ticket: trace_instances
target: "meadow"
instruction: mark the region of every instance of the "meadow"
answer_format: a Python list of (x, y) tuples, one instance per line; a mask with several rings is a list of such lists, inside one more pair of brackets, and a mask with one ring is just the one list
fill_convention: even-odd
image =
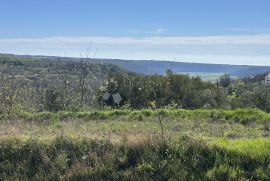
[(254, 109), (246, 109), (226, 110), (218, 109), (206, 110), (162, 109), (152, 110), (148, 109), (138, 110), (121, 110), (107, 109), (105, 110), (92, 110), (80, 112), (70, 112), (64, 111), (55, 113), (51, 112), (19, 112), (8, 115), (2, 115), (0, 127), (0, 180), (267, 180), (270, 176), (270, 143), (269, 139), (270, 133), (270, 117), (269, 113)]
[[(179, 74), (188, 75), (192, 77), (196, 77), (198, 76), (204, 81), (208, 81), (214, 83), (216, 83), (222, 75), (226, 74), (224, 73), (217, 73), (201, 72), (178, 72)], [(239, 77), (235, 76), (231, 76), (232, 79), (236, 79)]]

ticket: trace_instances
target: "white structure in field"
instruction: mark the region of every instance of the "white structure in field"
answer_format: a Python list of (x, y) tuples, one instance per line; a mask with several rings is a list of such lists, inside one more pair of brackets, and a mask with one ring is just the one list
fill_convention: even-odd
[(268, 73), (265, 77), (265, 83), (266, 85), (270, 85), (270, 73)]

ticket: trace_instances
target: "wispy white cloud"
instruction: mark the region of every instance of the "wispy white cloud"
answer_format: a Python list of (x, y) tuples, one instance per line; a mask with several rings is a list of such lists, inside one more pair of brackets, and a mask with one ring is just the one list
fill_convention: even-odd
[(99, 50), (97, 57), (102, 58), (144, 59), (169, 60), (175, 58), (184, 61), (198, 62), (219, 63), (248, 64), (270, 65), (270, 34), (261, 35), (217, 36), (177, 37), (165, 37), (159, 36), (138, 38), (134, 37), (106, 37), (102, 36), (72, 37), (66, 37), (62, 36), (39, 38), (0, 39), (0, 51), (4, 53), (30, 54), (55, 55), (70, 56), (79, 57), (81, 53), (83, 55), (90, 43)]
[(209, 36), (187, 37), (146, 37), (142, 38), (126, 37), (103, 37), (101, 36), (97, 37), (93, 36), (85, 37), (67, 37), (61, 36), (41, 38), (31, 38), (9, 39), (0, 39), (0, 45), (9, 44), (30, 44), (34, 45), (49, 44), (53, 44), (57, 45), (59, 44), (63, 45), (70, 44), (83, 44), (88, 43), (86, 44), (92, 43), (98, 45), (136, 45), (149, 46), (176, 45), (174, 46), (181, 45), (220, 45), (224, 44), (233, 45), (254, 45), (258, 44), (263, 45), (270, 45), (270, 35), (249, 35), (227, 36)]

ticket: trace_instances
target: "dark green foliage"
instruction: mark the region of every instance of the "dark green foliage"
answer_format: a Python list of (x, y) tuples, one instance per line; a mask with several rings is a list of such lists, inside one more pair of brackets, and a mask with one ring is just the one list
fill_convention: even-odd
[[(223, 107), (227, 104), (225, 94), (222, 93), (220, 89), (211, 83), (203, 82), (199, 77), (191, 78), (186, 75), (179, 75), (168, 73), (167, 76), (145, 76), (133, 74), (129, 74), (115, 73), (111, 77), (107, 83), (102, 87), (104, 88), (97, 93), (99, 102), (102, 102), (102, 96), (107, 92), (112, 94), (116, 92), (120, 93), (123, 98), (122, 104), (128, 104), (132, 108), (143, 108), (150, 107), (151, 103), (154, 103), (156, 108), (168, 106), (180, 107), (192, 109), (198, 108), (202, 108), (206, 105), (211, 108)], [(112, 101), (106, 101), (105, 104), (112, 106), (114, 105)]]
[(64, 99), (63, 95), (60, 91), (53, 88), (50, 88), (46, 90), (44, 100), (44, 106), (46, 111), (56, 112), (57, 111), (62, 110), (64, 106), (63, 99)]
[(229, 74), (224, 74), (226, 75), (221, 76), (219, 80), (219, 85), (223, 87), (228, 87), (232, 81), (232, 79), (231, 79)]

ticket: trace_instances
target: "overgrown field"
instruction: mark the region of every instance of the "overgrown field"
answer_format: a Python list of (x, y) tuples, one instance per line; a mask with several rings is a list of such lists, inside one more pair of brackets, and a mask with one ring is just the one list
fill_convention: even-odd
[(1, 115), (0, 134), (0, 180), (270, 180), (270, 115), (262, 111), (253, 109), (223, 110), (172, 110), (168, 109), (156, 110), (125, 110), (96, 110), (81, 112), (46, 112), (34, 113), (20, 112), (9, 115)]

